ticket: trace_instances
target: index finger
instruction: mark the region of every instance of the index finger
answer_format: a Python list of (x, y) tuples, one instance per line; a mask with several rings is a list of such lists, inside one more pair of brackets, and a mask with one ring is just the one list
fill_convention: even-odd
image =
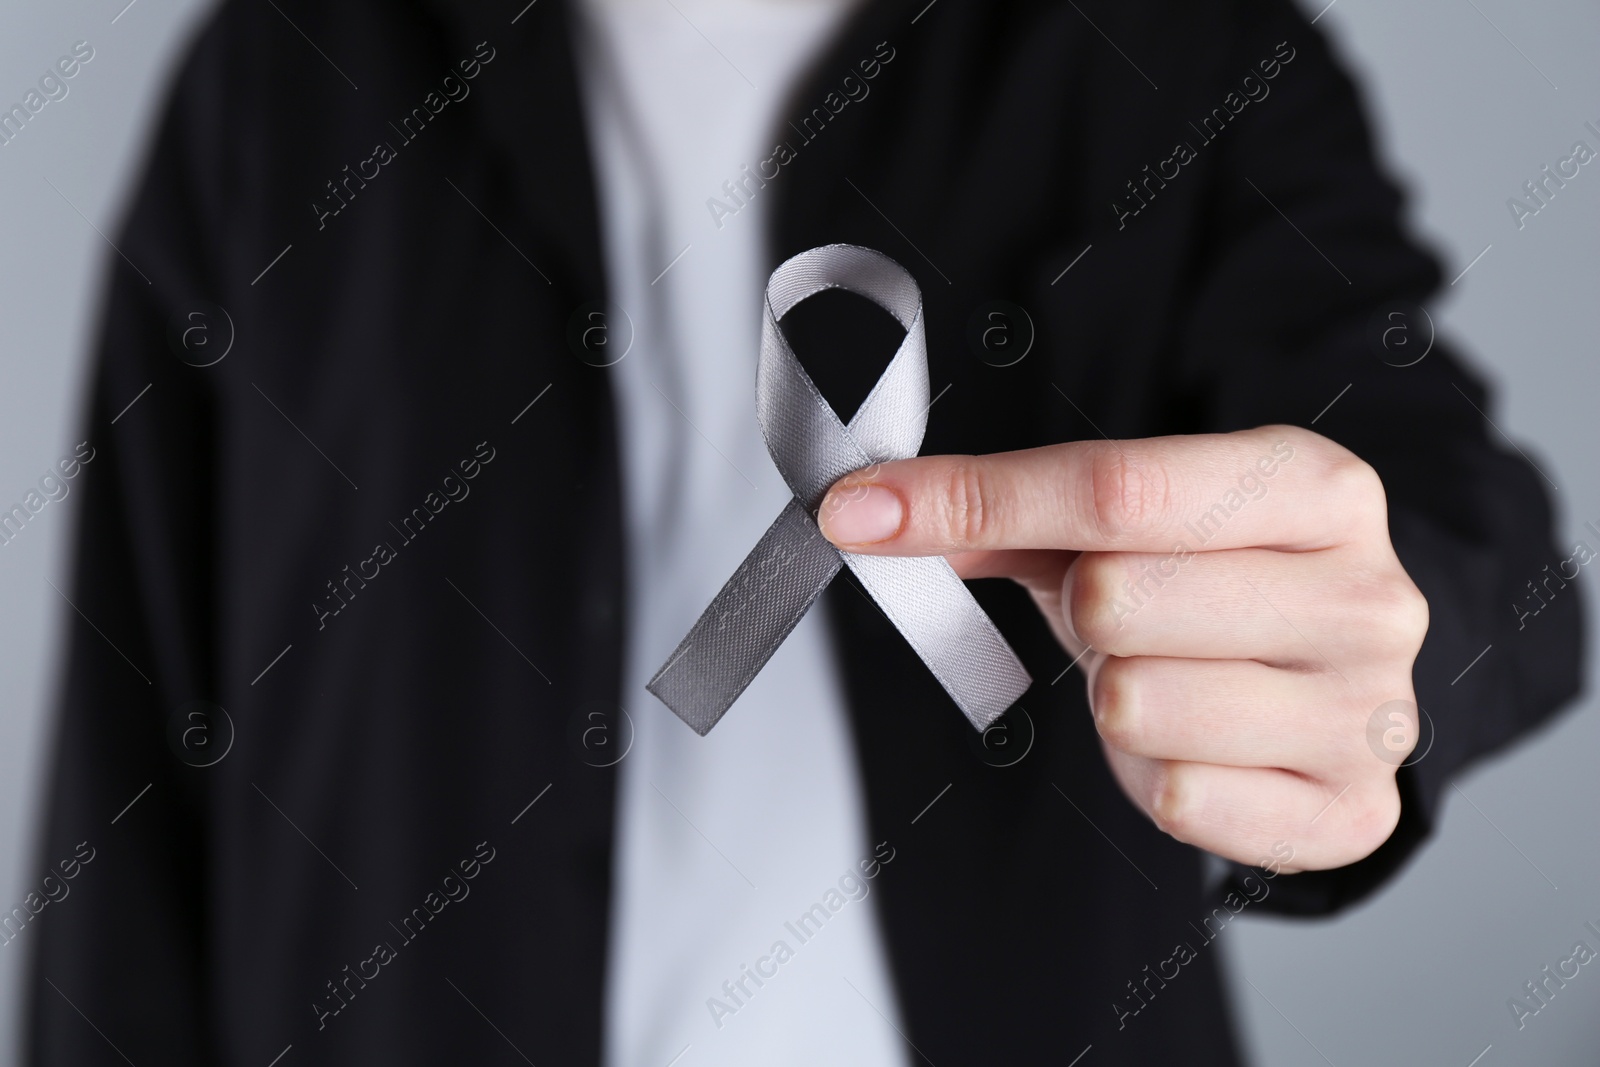
[(862, 554), (921, 556), (977, 550), (1051, 549), (1164, 552), (1181, 542), (1193, 551), (1253, 547), (1307, 550), (1339, 544), (1365, 523), (1384, 520), (1383, 494), (1372, 469), (1344, 448), (1312, 432), (1289, 426), (1269, 426), (1235, 433), (1175, 436), (1122, 441), (1082, 441), (985, 456), (929, 456), (885, 463), (845, 476), (831, 488), (817, 516), (823, 533), (840, 548)]

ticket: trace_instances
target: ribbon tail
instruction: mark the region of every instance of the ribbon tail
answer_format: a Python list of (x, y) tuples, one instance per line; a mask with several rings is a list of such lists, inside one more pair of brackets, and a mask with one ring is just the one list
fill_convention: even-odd
[(672, 655), (645, 687), (702, 737), (711, 730), (797, 625), (843, 565), (839, 551), (823, 537), (812, 515), (797, 501), (791, 500), (694, 624)]
[(951, 697), (975, 729), (983, 732), (1011, 707), (1032, 684), (1032, 679), (1010, 646), (944, 557), (879, 557), (845, 553), (845, 562)]

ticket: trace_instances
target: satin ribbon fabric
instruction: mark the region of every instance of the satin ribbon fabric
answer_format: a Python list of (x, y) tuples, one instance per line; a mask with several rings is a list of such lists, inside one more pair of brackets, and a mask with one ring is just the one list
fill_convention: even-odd
[[(835, 548), (820, 532), (816, 515), (829, 487), (842, 476), (877, 463), (916, 456), (925, 433), (930, 394), (921, 292), (909, 272), (887, 256), (863, 247), (835, 243), (802, 253), (780, 265), (768, 280), (756, 388), (757, 417), (771, 457), (794, 496), (646, 687), (699, 734), (705, 735), (723, 716), (843, 566), (848, 566), (977, 730), (987, 730), (1030, 686), (1032, 680), (1002, 636), (943, 557), (883, 557), (852, 554)], [(893, 315), (907, 331), (898, 349), (848, 425), (843, 424), (795, 356), (779, 325), (784, 315), (802, 300), (834, 287), (868, 298)]]

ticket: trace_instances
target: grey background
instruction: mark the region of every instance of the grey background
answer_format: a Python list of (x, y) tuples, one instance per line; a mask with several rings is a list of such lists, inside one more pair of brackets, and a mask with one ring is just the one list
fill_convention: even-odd
[[(1594, 354), (1600, 299), (1600, 160), (1587, 167), (1519, 232), (1505, 201), (1581, 138), (1600, 150), (1584, 121), (1600, 122), (1600, 8), (1581, 0), (1338, 0), (1319, 17), (1362, 83), (1390, 167), (1410, 187), (1413, 228), (1442, 255), (1447, 279), (1487, 252), (1430, 307), (1442, 332), (1475, 357), (1499, 387), (1494, 423), (1528, 452), (1556, 485), (1559, 543), (1569, 551), (1587, 519), (1600, 523), (1600, 436), (1594, 432), (1600, 365)], [(1228, 963), (1244, 1040), (1258, 1065), (1442, 1064), (1450, 1067), (1593, 1064), (1600, 1060), (1600, 966), (1588, 967), (1519, 1032), (1505, 1002), (1542, 968), (1570, 954), (1588, 919), (1600, 926), (1599, 722), (1588, 694), (1553, 727), (1455, 782), (1441, 833), (1412, 868), (1372, 902), (1334, 921), (1250, 920), (1232, 924), (1217, 942)], [(111, 248), (100, 232), (113, 233), (172, 67), (208, 3), (192, 0), (104, 0), (72, 5), (29, 5), (0, 2), (0, 103), (18, 99), (75, 40), (89, 40), (97, 55), (0, 155), (0, 501), (18, 501), (77, 439), (85, 359)], [(0, 555), (0, 902), (18, 902), (32, 886), (37, 813), (67, 604), (48, 582), (63, 587), (76, 494), (48, 506)], [(0, 954), (0, 1067), (13, 1063), (26, 931)], [(1158, 1009), (1128, 1025), (1160, 1025)], [(1541, 640), (1537, 617), (1519, 638)]]

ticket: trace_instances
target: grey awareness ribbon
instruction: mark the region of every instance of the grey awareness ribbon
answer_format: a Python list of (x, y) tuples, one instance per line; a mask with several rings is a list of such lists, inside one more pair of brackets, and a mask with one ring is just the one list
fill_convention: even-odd
[[(925, 434), (930, 394), (921, 292), (909, 272), (887, 256), (866, 248), (836, 243), (801, 253), (776, 268), (768, 282), (756, 385), (757, 416), (770, 455), (794, 496), (646, 687), (699, 734), (707, 734), (759, 672), (843, 566), (848, 566), (976, 728), (985, 731), (1031, 685), (1031, 677), (944, 557), (873, 557), (842, 552), (821, 535), (816, 516), (828, 488), (841, 476), (876, 463), (916, 456)], [(848, 426), (844, 425), (803, 368), (778, 325), (785, 314), (806, 298), (835, 287), (868, 298), (894, 316), (907, 331), (898, 349)]]

